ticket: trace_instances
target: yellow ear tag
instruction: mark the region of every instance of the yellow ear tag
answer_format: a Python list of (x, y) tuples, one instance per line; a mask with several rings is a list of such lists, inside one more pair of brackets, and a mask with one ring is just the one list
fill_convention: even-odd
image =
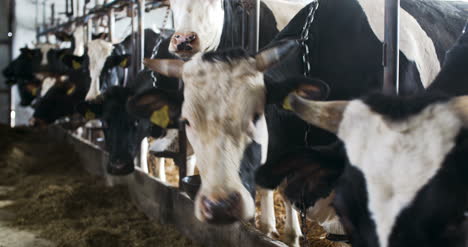
[(32, 96), (36, 96), (38, 91), (38, 88), (32, 88), (31, 91)]
[(169, 107), (166, 105), (160, 109), (156, 111), (153, 112), (151, 116), (150, 121), (154, 124), (163, 128), (165, 128), (169, 125), (170, 121), (169, 112)]
[(75, 84), (74, 86), (73, 84), (72, 86), (69, 90), (68, 88), (67, 95), (69, 95), (73, 94), (76, 88)]
[(87, 121), (95, 119), (96, 117), (95, 113), (89, 110), (87, 110), (85, 114), (85, 118)]
[(284, 99), (283, 103), (282, 108), (283, 106), (283, 109), (292, 111), (293, 110), (289, 100), (289, 95)]
[(78, 62), (74, 60), (72, 60), (72, 68), (75, 70), (77, 70), (81, 68), (81, 64)]
[(120, 64), (118, 65), (123, 68), (127, 67), (128, 59), (129, 58), (124, 58), (126, 59), (122, 60)]

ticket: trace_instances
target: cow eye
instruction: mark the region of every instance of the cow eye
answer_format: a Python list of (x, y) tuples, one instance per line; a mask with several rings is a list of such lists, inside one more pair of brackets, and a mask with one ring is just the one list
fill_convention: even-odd
[(253, 123), (256, 124), (260, 118), (260, 114), (259, 113), (255, 113), (253, 117)]
[(190, 127), (190, 122), (186, 119), (184, 120), (183, 121), (184, 125), (188, 127)]

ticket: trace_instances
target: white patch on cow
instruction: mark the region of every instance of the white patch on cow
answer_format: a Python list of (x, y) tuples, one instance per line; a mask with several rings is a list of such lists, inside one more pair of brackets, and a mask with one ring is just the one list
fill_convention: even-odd
[(41, 64), (42, 65), (46, 65), (48, 64), (48, 60), (47, 56), (48, 52), (52, 49), (58, 48), (58, 46), (57, 45), (44, 43), (45, 44), (39, 44), (38, 47), (40, 50), (42, 55)]
[(161, 152), (169, 150), (173, 151), (172, 150), (171, 148), (176, 144), (178, 144), (178, 130), (176, 129), (168, 129), (165, 136), (157, 139), (153, 140), (150, 144), (149, 150), (155, 152)]
[[(200, 205), (201, 197), (205, 196), (213, 200), (225, 198), (231, 193), (239, 193), (241, 197), (241, 219), (251, 219), (255, 213), (255, 204), (250, 194), (244, 186), (239, 175), (240, 165), (244, 152), (248, 145), (255, 141), (262, 147), (262, 160), (265, 160), (268, 142), (268, 135), (264, 116), (265, 90), (262, 73), (256, 70), (256, 61), (252, 58), (235, 60), (230, 63), (212, 63), (203, 61), (199, 52), (190, 61), (186, 62), (183, 69), (184, 91), (184, 102), (182, 108), (182, 117), (188, 120), (190, 124), (187, 128), (187, 137), (194, 150), (198, 160), (198, 166), (203, 183), (196, 199), (195, 208), (195, 213), (198, 219), (204, 221)], [(257, 113), (260, 117), (255, 125), (253, 120)]]
[(305, 2), (296, 1), (298, 2), (282, 0), (262, 0), (273, 13), (275, 17), (277, 23), (277, 27), (280, 32), (301, 9), (305, 7), (308, 4)]
[(352, 165), (363, 171), (367, 187), (369, 202), (368, 206), (371, 216), (376, 224), (378, 239), (381, 247), (387, 247), (389, 239), (397, 217), (404, 208), (411, 204), (417, 194), (439, 170), (446, 156), (455, 145), (455, 139), (462, 126), (462, 122), (451, 108), (449, 103), (436, 103), (427, 107), (420, 113), (410, 117), (406, 120), (397, 122), (389, 120), (374, 112), (361, 101), (355, 100), (350, 103), (346, 109), (338, 131), (338, 137), (345, 142), (348, 157)]
[[(171, 7), (174, 21), (174, 29), (179, 33), (195, 32), (200, 40), (200, 51), (212, 51), (217, 49), (220, 43), (223, 28), (224, 18), (224, 12), (221, 0), (193, 0), (189, 1), (185, 0), (170, 0)], [(171, 44), (170, 49), (173, 47)]]
[(85, 45), (84, 26), (79, 26), (77, 27), (74, 32), (73, 35), (75, 42), (75, 48), (73, 52), (73, 55), (78, 56), (82, 56), (84, 53), (85, 49)]
[[(418, 23), (415, 18), (408, 13), (404, 9), (400, 8), (400, 46), (400, 51), (410, 60), (415, 62), (418, 69), (423, 86), (427, 88), (436, 76), (440, 70), (440, 63), (438, 59), (433, 41), (431, 39)], [(358, 0), (366, 15), (369, 23), (373, 31), (379, 40), (382, 42), (384, 41), (384, 0)]]
[(317, 223), (328, 233), (340, 235), (346, 235), (345, 231), (334, 209), (331, 205), (335, 196), (333, 191), (328, 197), (320, 199), (315, 203), (313, 207), (307, 209), (307, 218)]
[(56, 84), (56, 78), (50, 77), (46, 77), (42, 82), (41, 90), (40, 93), (40, 97), (41, 97), (45, 96), (50, 89), (51, 88)]
[(106, 60), (111, 54), (114, 48), (112, 43), (100, 39), (94, 40), (89, 42), (88, 46), (89, 68), (91, 80), (91, 84), (88, 92), (85, 99), (88, 101), (96, 98), (100, 93), (100, 85), (99, 78), (102, 70), (104, 66)]

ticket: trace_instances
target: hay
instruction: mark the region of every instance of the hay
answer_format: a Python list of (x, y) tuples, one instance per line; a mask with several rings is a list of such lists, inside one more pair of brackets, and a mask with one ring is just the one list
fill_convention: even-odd
[(12, 224), (21, 228), (38, 231), (42, 237), (52, 240), (60, 247), (89, 247), (170, 246), (195, 246), (192, 242), (184, 237), (171, 226), (155, 224), (149, 220), (133, 206), (126, 189), (121, 187), (110, 188), (105, 186), (101, 178), (92, 177), (80, 169), (78, 156), (73, 152), (71, 148), (61, 143), (54, 143), (43, 137), (42, 132), (26, 129), (13, 129), (0, 125), (0, 185), (9, 186), (14, 186), (15, 190), (6, 194), (3, 199), (14, 200), (14, 204), (5, 208), (15, 212), (16, 216)]

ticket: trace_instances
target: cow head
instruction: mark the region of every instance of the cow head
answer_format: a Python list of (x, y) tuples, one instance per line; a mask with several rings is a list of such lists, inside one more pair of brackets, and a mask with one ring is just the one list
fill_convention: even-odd
[(35, 111), (31, 120), (31, 125), (36, 126), (49, 124), (60, 118), (73, 114), (76, 106), (84, 97), (89, 87), (90, 79), (88, 69), (87, 71), (88, 60), (86, 56), (79, 57), (77, 56), (67, 55), (63, 57), (63, 62), (72, 69), (68, 74), (64, 81), (59, 83), (53, 83), (45, 93), (46, 89), (44, 83), (42, 83), (41, 93), (41, 97), (35, 105)]
[[(180, 60), (146, 60), (146, 65), (152, 69), (166, 76), (182, 78), (184, 82), (184, 101), (182, 106), (181, 117), (186, 124), (187, 137), (200, 164), (199, 168), (202, 181), (202, 185), (195, 201), (195, 214), (199, 220), (211, 223), (230, 223), (241, 220), (248, 220), (254, 218), (255, 208), (254, 198), (255, 194), (254, 173), (255, 169), (265, 162), (268, 145), (268, 134), (265, 115), (265, 109), (267, 98), (267, 91), (264, 81), (263, 72), (277, 62), (298, 44), (294, 41), (288, 41), (278, 46), (262, 52), (254, 57), (247, 55), (245, 51), (237, 49), (224, 52), (197, 54), (185, 63)], [(171, 120), (170, 114), (176, 106), (169, 104), (164, 104), (155, 96), (146, 100), (153, 107), (145, 112), (146, 116), (154, 118), (153, 122), (165, 125)]]
[(223, 28), (224, 18), (223, 0), (194, 0), (190, 1), (182, 0), (170, 0), (170, 3), (174, 18), (174, 26), (175, 32), (172, 37), (169, 47), (169, 51), (182, 58), (188, 58), (199, 51), (203, 51), (203, 52), (215, 50), (219, 45)]
[[(421, 243), (425, 246), (466, 246), (466, 234), (462, 227), (465, 218), (464, 213), (468, 206), (466, 176), (466, 149), (468, 145), (467, 131), (468, 123), (468, 100), (467, 96), (450, 98), (446, 96), (433, 93), (407, 97), (387, 96), (379, 94), (374, 94), (358, 100), (348, 101), (322, 102), (311, 101), (294, 93), (289, 96), (290, 107), (304, 120), (314, 125), (336, 133), (344, 144), (347, 164), (335, 188), (336, 196), (333, 204), (351, 238), (351, 245), (356, 246), (385, 246), (392, 247), (413, 246)], [(315, 169), (320, 182), (333, 167), (310, 162), (299, 169), (303, 171), (305, 166)], [(315, 193), (318, 187), (308, 192)], [(308, 94), (301, 91), (302, 96)]]
[(78, 110), (87, 120), (96, 119), (100, 119), (103, 123), (106, 142), (106, 148), (109, 153), (109, 163), (106, 170), (111, 174), (118, 175), (125, 175), (131, 173), (134, 169), (134, 159), (137, 155), (140, 149), (140, 144), (143, 138), (151, 134), (152, 132), (150, 121), (146, 119), (140, 119), (128, 113), (126, 105), (128, 100), (133, 93), (129, 88), (115, 86), (110, 88), (93, 100), (83, 102), (78, 106)]
[(124, 70), (130, 67), (131, 63), (131, 55), (110, 55), (106, 60), (100, 74), (99, 78), (100, 86), (100, 90), (106, 91), (105, 90), (112, 85), (112, 86), (123, 85), (123, 83), (119, 80), (123, 80), (127, 75), (124, 74), (129, 72)]
[(26, 80), (20, 79), (22, 80), (18, 80), (18, 92), (20, 96), (21, 99), (20, 104), (22, 106), (29, 106), (33, 101), (39, 94), (41, 89), (41, 83), (39, 80), (35, 79), (30, 80)]
[(30, 49), (26, 47), (20, 49), (20, 55), (14, 60), (3, 70), (3, 74), (7, 80), (7, 84), (12, 85), (16, 83), (18, 79), (23, 79), (30, 80), (34, 78), (34, 76), (39, 70), (40, 65), (42, 57), (42, 52), (38, 49)]

